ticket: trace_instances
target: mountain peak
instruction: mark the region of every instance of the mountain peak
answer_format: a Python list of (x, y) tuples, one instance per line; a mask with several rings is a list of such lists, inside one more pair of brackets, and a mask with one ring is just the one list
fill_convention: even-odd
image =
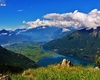
[(0, 34), (3, 33), (8, 33), (10, 32), (4, 29), (3, 28), (0, 32)]
[(86, 28), (79, 30), (75, 31), (79, 34), (85, 34), (89, 35), (89, 34), (96, 37), (98, 36), (99, 38), (100, 34), (100, 27), (99, 25), (96, 29), (90, 28), (92, 29), (86, 29)]

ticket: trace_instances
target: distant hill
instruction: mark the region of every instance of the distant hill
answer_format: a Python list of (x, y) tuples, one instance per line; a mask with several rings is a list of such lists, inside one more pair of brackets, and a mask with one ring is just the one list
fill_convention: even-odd
[(13, 31), (11, 30), (6, 30), (4, 29), (0, 31), (0, 45), (12, 43), (19, 42), (27, 41), (42, 42), (47, 42), (57, 38), (63, 37), (65, 35), (71, 31), (67, 32), (63, 32), (63, 29), (61, 28), (55, 27), (51, 27), (45, 26), (47, 27), (43, 27), (39, 26), (41, 27), (26, 29), (28, 28), (21, 29), (17, 29)]
[[(1, 73), (1, 68), (5, 68), (3, 67), (8, 68), (4, 66), (8, 66), (9, 68), (9, 66), (18, 67), (24, 69), (32, 68), (36, 68), (37, 66), (34, 61), (32, 61), (26, 57), (20, 54), (15, 53), (8, 50), (0, 46), (0, 71)], [(2, 67), (2, 65), (3, 65), (3, 66)]]
[(14, 31), (11, 31), (3, 29), (3, 30), (0, 31), (0, 45), (4, 44), (17, 42), (24, 41), (28, 40), (30, 38), (27, 36), (23, 35), (19, 34), (21, 35), (16, 35), (18, 34)]
[(3, 35), (4, 33), (9, 34), (10, 32), (4, 29), (0, 31), (0, 35)]
[(93, 61), (95, 55), (99, 55), (100, 57), (100, 27), (96, 28), (98, 29), (93, 29), (85, 30), (87, 29), (78, 30), (70, 34), (65, 36), (62, 38), (57, 39), (49, 42), (44, 45), (43, 47), (46, 49), (56, 51), (60, 54), (64, 54), (65, 55), (74, 57), (79, 58), (83, 58), (84, 60)]

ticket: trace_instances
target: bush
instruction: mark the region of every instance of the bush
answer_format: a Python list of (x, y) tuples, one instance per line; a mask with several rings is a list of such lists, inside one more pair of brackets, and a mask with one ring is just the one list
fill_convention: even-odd
[(97, 65), (100, 69), (100, 56), (97, 56), (96, 54), (95, 59), (95, 61), (96, 67)]

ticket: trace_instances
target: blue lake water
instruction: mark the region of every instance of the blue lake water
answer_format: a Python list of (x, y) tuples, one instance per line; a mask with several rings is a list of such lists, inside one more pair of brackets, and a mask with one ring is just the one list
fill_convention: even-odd
[(37, 62), (38, 65), (42, 66), (46, 66), (52, 64), (60, 63), (63, 59), (67, 59), (71, 61), (71, 62), (75, 64), (79, 64), (79, 61), (75, 59), (65, 56), (57, 54), (58, 53), (53, 53), (53, 55), (52, 56), (44, 57)]
[[(83, 60), (81, 60), (70, 57), (58, 54), (58, 53), (53, 52), (52, 56), (44, 57), (37, 62), (38, 65), (42, 66), (46, 66), (51, 64), (55, 64), (59, 63), (64, 59), (70, 60), (73, 64), (77, 64), (86, 65), (91, 63)], [(42, 49), (43, 51), (48, 52), (49, 52), (49, 51)]]

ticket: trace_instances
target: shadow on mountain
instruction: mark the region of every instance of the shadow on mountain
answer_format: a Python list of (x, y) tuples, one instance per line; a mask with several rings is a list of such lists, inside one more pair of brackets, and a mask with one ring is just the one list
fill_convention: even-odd
[(35, 62), (24, 56), (23, 55), (12, 52), (0, 46), (0, 73), (19, 73), (26, 69), (33, 68), (37, 68), (38, 66)]

